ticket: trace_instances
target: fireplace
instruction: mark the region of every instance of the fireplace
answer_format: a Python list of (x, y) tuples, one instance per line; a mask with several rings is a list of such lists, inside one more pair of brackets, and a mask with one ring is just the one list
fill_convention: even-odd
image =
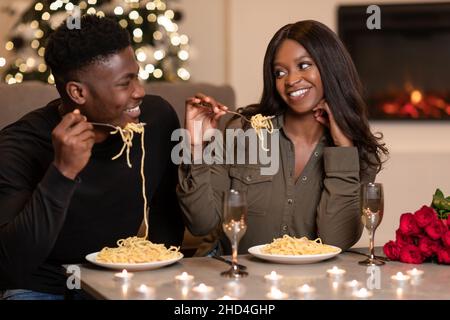
[(348, 49), (354, 61), (364, 86), (365, 92), (365, 98), (369, 106), (370, 119), (381, 120), (450, 120), (450, 3), (427, 4), (378, 5), (381, 11), (381, 28), (370, 30), (366, 24), (367, 19), (371, 14), (366, 13), (367, 6), (340, 6), (338, 10), (338, 33)]

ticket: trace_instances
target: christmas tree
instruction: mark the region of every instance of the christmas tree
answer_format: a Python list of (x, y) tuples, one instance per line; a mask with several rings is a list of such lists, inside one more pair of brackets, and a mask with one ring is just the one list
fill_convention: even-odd
[(191, 77), (184, 65), (189, 57), (188, 36), (178, 33), (178, 26), (176, 22), (181, 20), (181, 13), (167, 8), (167, 1), (161, 0), (37, 0), (25, 11), (15, 26), (4, 48), (14, 53), (8, 60), (2, 59), (0, 67), (0, 71), (3, 71), (2, 80), (9, 84), (19, 83), (28, 80), (38, 80), (54, 84), (54, 79), (44, 61), (46, 38), (63, 22), (70, 23), (73, 28), (77, 27), (78, 18), (84, 14), (95, 14), (99, 16), (106, 16), (117, 20), (120, 25), (129, 31), (138, 62), (140, 66), (139, 77), (146, 81), (166, 81), (187, 80)]

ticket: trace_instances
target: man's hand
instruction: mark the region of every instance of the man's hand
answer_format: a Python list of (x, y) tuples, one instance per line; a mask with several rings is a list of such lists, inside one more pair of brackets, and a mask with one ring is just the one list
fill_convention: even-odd
[(53, 146), (55, 151), (54, 162), (55, 167), (65, 176), (70, 179), (74, 179), (87, 164), (90, 158), (92, 148), (94, 144), (95, 135), (93, 130), (93, 126), (87, 120), (85, 116), (81, 115), (79, 110), (75, 109), (74, 111), (65, 115), (61, 121), (55, 128), (52, 133), (52, 138)]

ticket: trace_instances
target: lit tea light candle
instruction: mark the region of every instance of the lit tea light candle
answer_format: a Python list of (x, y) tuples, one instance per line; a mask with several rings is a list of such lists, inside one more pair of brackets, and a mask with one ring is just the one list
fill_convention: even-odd
[(175, 280), (178, 285), (183, 286), (187, 286), (191, 285), (194, 279), (194, 276), (189, 274), (186, 272), (182, 272), (182, 273), (176, 276), (175, 275)]
[(407, 282), (410, 278), (410, 276), (408, 275), (406, 275), (401, 272), (397, 272), (397, 274), (391, 276), (391, 279), (397, 283), (399, 284), (403, 284)]
[(245, 285), (244, 285), (238, 281), (228, 281), (224, 286), (224, 291), (225, 295), (231, 296), (234, 297), (240, 297), (244, 295), (246, 290), (246, 289)]
[(270, 293), (269, 291), (266, 296), (267, 297), (270, 299), (277, 300), (281, 300), (286, 299), (288, 298), (288, 294), (282, 291), (275, 287), (271, 287)]
[(223, 296), (218, 298), (216, 299), (218, 300), (237, 300), (236, 298), (226, 295)]
[(345, 283), (345, 287), (349, 289), (354, 290), (358, 289), (361, 285), (361, 282), (360, 282), (356, 280), (352, 280), (350, 281), (349, 281)]
[(137, 292), (145, 298), (152, 298), (154, 295), (154, 289), (151, 287), (146, 286), (148, 285), (142, 284), (140, 286), (136, 288), (136, 292)]
[(341, 269), (336, 266), (333, 266), (333, 268), (327, 270), (328, 276), (331, 277), (340, 277), (342, 276), (347, 272), (343, 269)]
[(361, 288), (361, 289), (354, 291), (352, 294), (354, 297), (363, 299), (371, 297), (373, 295), (371, 291), (369, 291), (365, 288)]
[(421, 278), (424, 273), (424, 271), (423, 270), (419, 270), (419, 269), (414, 268), (412, 269), (407, 271), (407, 274), (414, 279), (418, 279)]
[(275, 271), (273, 271), (269, 274), (267, 274), (264, 276), (265, 280), (273, 285), (276, 285), (283, 277), (283, 276), (279, 274)]
[(200, 298), (208, 298), (210, 294), (214, 291), (214, 288), (210, 286), (205, 285), (204, 283), (200, 283), (199, 285), (193, 288), (192, 289), (193, 292), (197, 294)]
[(307, 284), (305, 284), (297, 288), (297, 294), (300, 298), (307, 299), (311, 297), (315, 292), (316, 290), (314, 287)]
[(133, 273), (129, 272), (128, 273), (126, 269), (123, 269), (123, 271), (119, 273), (115, 273), (114, 277), (116, 281), (126, 282), (130, 281), (133, 276), (134, 276)]

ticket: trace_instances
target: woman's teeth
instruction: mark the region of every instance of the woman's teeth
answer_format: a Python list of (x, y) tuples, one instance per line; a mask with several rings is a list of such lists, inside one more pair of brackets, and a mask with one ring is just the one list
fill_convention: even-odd
[(307, 89), (302, 89), (289, 93), (289, 96), (293, 97), (297, 97), (303, 95), (308, 91), (309, 91), (310, 88), (305, 88)]

